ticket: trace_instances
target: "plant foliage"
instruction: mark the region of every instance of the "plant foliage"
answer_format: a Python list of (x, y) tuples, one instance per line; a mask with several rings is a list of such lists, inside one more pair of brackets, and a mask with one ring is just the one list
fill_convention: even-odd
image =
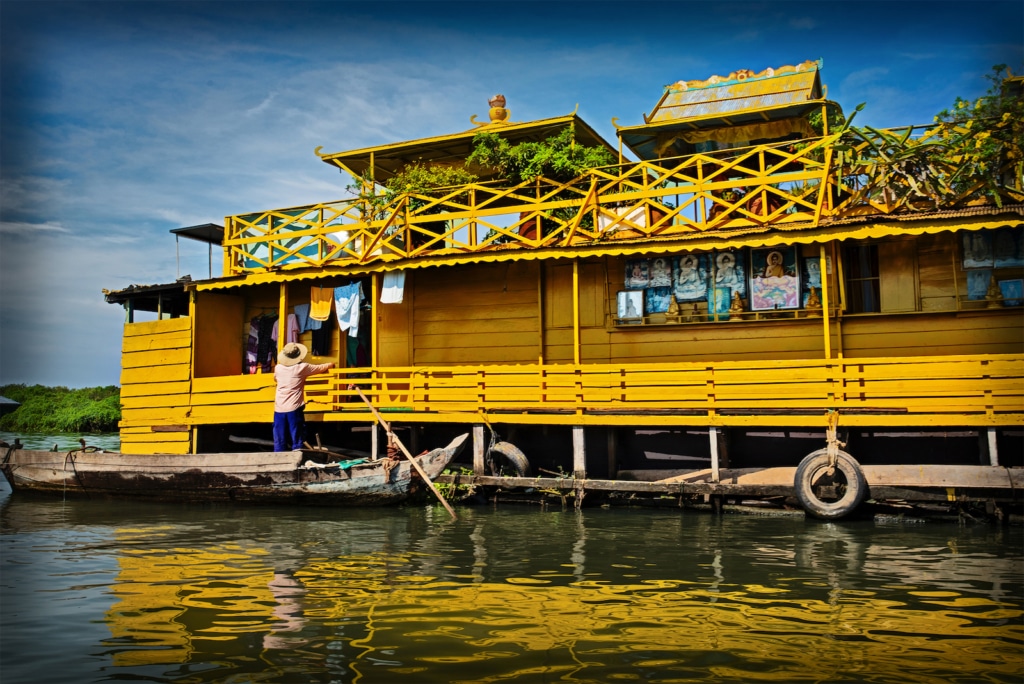
[(841, 177), (849, 171), (861, 184), (860, 194), (913, 208), (941, 208), (986, 198), (1001, 207), (1004, 200), (1024, 201), (1021, 183), (1024, 142), (1024, 103), (1019, 86), (1012, 87), (1006, 65), (996, 65), (989, 76), (990, 86), (986, 94), (973, 101), (957, 98), (952, 109), (942, 111), (935, 118), (936, 125), (914, 135), (915, 129), (887, 130), (851, 126), (852, 116), (845, 124), (833, 149)]
[(0, 395), (22, 404), (16, 410), (0, 418), (0, 429), (11, 432), (43, 432), (66, 433), (116, 432), (121, 416), (119, 387), (114, 386), (74, 389), (36, 385), (11, 384), (0, 387)]
[(516, 182), (531, 181), (541, 177), (563, 182), (579, 177), (592, 168), (613, 164), (615, 160), (610, 151), (601, 146), (589, 146), (576, 143), (573, 128), (565, 128), (561, 132), (542, 141), (528, 141), (512, 144), (494, 132), (479, 132), (473, 139), (474, 149), (467, 159), (467, 163), (493, 169), (509, 180)]

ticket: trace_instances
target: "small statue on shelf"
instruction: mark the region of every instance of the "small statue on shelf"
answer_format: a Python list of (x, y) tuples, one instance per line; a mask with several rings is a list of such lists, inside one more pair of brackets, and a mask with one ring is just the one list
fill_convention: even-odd
[(821, 301), (818, 294), (818, 288), (812, 287), (808, 296), (808, 299), (805, 305), (805, 309), (809, 311), (818, 311), (822, 308)]
[(1001, 305), (1002, 295), (1001, 291), (996, 282), (994, 275), (990, 276), (989, 285), (985, 297), (987, 301), (987, 308), (997, 308)]
[(680, 317), (679, 314), (679, 306), (674, 294), (670, 294), (669, 304), (667, 310), (667, 320), (674, 322), (678, 322)]
[(737, 290), (733, 294), (731, 304), (729, 310), (729, 314), (739, 314), (743, 313), (745, 309), (744, 302)]

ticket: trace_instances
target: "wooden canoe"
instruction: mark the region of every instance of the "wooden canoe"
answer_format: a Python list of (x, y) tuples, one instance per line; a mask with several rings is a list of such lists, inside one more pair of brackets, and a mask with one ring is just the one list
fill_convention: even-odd
[[(0, 468), (13, 490), (100, 498), (121, 497), (166, 501), (241, 501), (271, 503), (373, 506), (400, 503), (425, 490), (426, 486), (408, 460), (346, 461), (337, 455), (317, 450), (288, 452), (130, 455), (113, 452), (78, 450), (67, 452), (35, 451), (9, 446), (1, 450)], [(468, 433), (457, 437), (446, 447), (432, 450), (415, 458), (425, 473), (432, 481), (459, 455), (468, 438)]]

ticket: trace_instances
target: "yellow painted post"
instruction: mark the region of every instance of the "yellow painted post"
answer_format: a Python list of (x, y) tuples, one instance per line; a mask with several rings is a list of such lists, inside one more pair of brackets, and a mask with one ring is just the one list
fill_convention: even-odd
[(574, 364), (579, 367), (581, 361), (580, 346), (580, 322), (579, 299), (579, 260), (577, 256), (573, 261), (573, 342)]
[(287, 292), (287, 282), (281, 282), (279, 288), (278, 334), (277, 345), (277, 353), (280, 353), (286, 341), (287, 327), (287, 313), (288, 309)]
[[(234, 271), (231, 268), (231, 259), (232, 249), (229, 247), (224, 247), (222, 257), (222, 274), (225, 276), (233, 275)], [(231, 217), (227, 216), (224, 222), (224, 235), (222, 245), (234, 236), (232, 232), (232, 224)]]
[(371, 303), (371, 365), (375, 373), (378, 365), (379, 357), (379, 332), (378, 307), (380, 280), (380, 275), (374, 272), (371, 277), (371, 295), (370, 299)]
[(826, 257), (825, 244), (819, 244), (819, 268), (821, 287), (821, 301), (823, 316), (824, 346), (824, 354), (826, 359), (831, 359), (831, 349), (830, 324), (828, 280), (826, 271), (827, 263)]

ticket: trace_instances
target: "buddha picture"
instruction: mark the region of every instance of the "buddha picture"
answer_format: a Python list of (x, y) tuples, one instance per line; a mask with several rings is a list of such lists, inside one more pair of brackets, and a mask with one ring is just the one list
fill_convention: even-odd
[(649, 259), (633, 259), (626, 262), (625, 285), (626, 289), (633, 289), (637, 290), (647, 288), (650, 284)]
[(715, 269), (714, 274), (714, 287), (719, 288), (728, 288), (732, 293), (737, 293), (742, 297), (746, 297), (746, 279), (742, 259), (742, 254), (733, 250), (716, 252), (714, 258)]
[(751, 310), (795, 309), (801, 307), (800, 282), (797, 263), (797, 251), (795, 246), (756, 249), (751, 251)]
[(705, 299), (707, 292), (707, 256), (702, 254), (688, 254), (675, 258), (674, 275), (674, 294), (678, 302), (699, 301)]

